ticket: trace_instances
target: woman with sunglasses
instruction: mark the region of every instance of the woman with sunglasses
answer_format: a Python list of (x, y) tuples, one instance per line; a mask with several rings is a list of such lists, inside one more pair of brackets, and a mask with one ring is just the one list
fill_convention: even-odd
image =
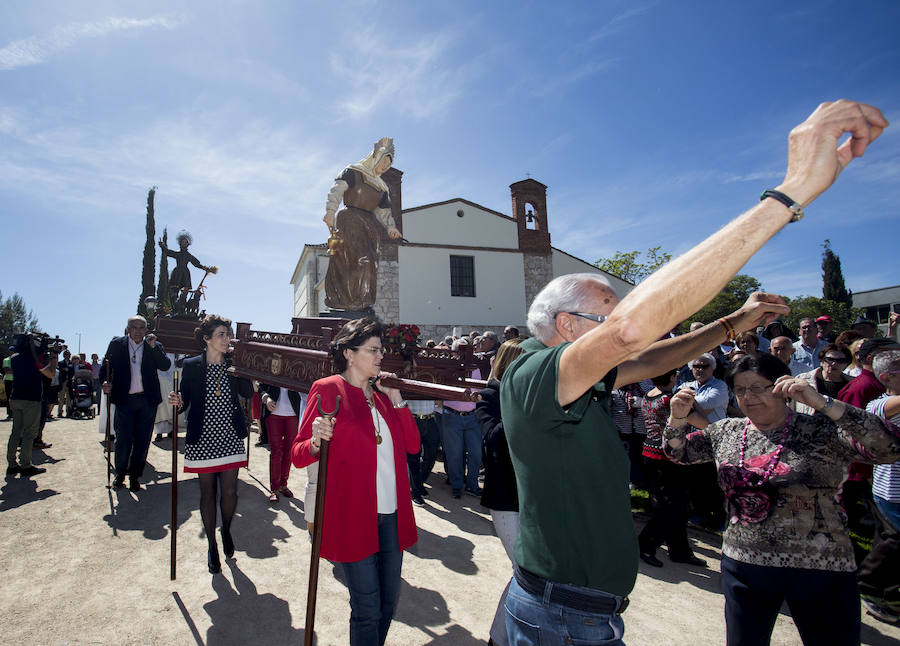
[[(318, 461), (321, 440), (330, 440), (322, 531), (321, 557), (342, 565), (350, 596), (350, 642), (351, 646), (384, 644), (393, 615), (401, 581), (402, 552), (416, 543), (417, 535), (407, 468), (407, 453), (419, 453), (420, 436), (412, 415), (398, 389), (386, 387), (378, 381), (379, 376), (388, 376), (380, 368), (384, 352), (381, 323), (364, 317), (345, 324), (331, 342), (330, 353), (338, 374), (314, 382), (309, 393), (299, 432), (291, 452), (295, 467), (304, 467)], [(332, 420), (325, 414), (337, 410)]]
[[(852, 354), (846, 346), (839, 346), (831, 342), (819, 352), (818, 356), (820, 363), (819, 367), (814, 370), (795, 375), (808, 382), (818, 393), (832, 397), (837, 398), (840, 391), (851, 379), (842, 372), (851, 364)], [(811, 415), (815, 414), (814, 409), (798, 402), (794, 402), (790, 405), (795, 411)]]
[[(855, 559), (844, 516), (834, 497), (847, 465), (852, 459), (873, 463), (897, 461), (900, 456), (900, 434), (876, 416), (817, 392), (806, 380), (791, 376), (783, 362), (768, 354), (740, 359), (730, 370), (726, 378), (747, 418), (726, 418), (688, 435), (686, 419), (693, 405), (693, 392), (683, 389), (672, 398), (670, 419), (664, 433), (666, 455), (679, 463), (716, 462), (719, 482), (725, 496), (729, 521), (723, 537), (722, 577), (728, 646), (767, 644), (782, 602), (786, 601), (804, 644), (860, 644), (860, 606)], [(809, 407), (818, 413), (812, 416), (790, 410), (788, 398)]]

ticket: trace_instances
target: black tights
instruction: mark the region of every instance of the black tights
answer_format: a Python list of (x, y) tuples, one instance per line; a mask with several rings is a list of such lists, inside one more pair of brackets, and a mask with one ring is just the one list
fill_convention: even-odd
[(219, 503), (222, 519), (222, 531), (226, 549), (228, 548), (231, 540), (230, 533), (230, 526), (236, 509), (237, 499), (237, 482), (238, 468), (216, 473), (199, 473), (201, 493), (200, 507), (201, 517), (211, 551), (217, 550), (215, 531), (217, 520), (216, 502), (217, 496), (217, 489), (221, 488), (221, 494)]

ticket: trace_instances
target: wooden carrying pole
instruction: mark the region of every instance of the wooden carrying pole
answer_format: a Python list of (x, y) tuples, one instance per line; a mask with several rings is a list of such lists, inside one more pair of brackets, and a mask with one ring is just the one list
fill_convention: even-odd
[[(176, 580), (177, 525), (177, 485), (178, 481), (177, 468), (178, 426), (178, 406), (173, 404), (172, 411), (173, 415), (172, 426), (172, 465), (171, 470), (172, 480), (171, 495), (170, 546), (170, 580)], [(175, 393), (179, 392), (178, 381), (178, 373), (176, 369), (173, 376), (173, 389)]]
[[(330, 440), (320, 440), (319, 461), (314, 516), (311, 557), (307, 602), (307, 608), (304, 632), (304, 646), (312, 646), (314, 638), (314, 627), (319, 564), (322, 536), (322, 529), (329, 449)], [(321, 395), (317, 395), (317, 405), (319, 414), (330, 420), (336, 416), (340, 403), (340, 395), (337, 396), (334, 412), (328, 413), (324, 412), (321, 407)]]

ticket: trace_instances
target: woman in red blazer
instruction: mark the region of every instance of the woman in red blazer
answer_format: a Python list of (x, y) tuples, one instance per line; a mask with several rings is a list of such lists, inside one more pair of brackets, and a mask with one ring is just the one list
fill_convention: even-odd
[[(330, 440), (329, 459), (323, 515), (321, 557), (342, 564), (350, 595), (350, 646), (384, 644), (394, 611), (401, 579), (402, 552), (416, 543), (417, 537), (406, 464), (406, 453), (417, 453), (420, 448), (420, 438), (415, 422), (398, 390), (385, 387), (377, 381), (384, 352), (381, 324), (371, 319), (357, 319), (346, 324), (331, 342), (331, 354), (338, 374), (316, 381), (311, 387), (299, 434), (293, 446), (292, 457), (295, 467), (304, 467), (317, 461), (320, 440)], [(322, 410), (334, 411), (338, 395), (341, 402), (334, 420), (319, 416), (317, 402), (320, 396)]]

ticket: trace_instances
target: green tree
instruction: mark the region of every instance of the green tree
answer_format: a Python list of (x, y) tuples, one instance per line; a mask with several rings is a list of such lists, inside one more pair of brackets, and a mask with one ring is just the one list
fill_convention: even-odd
[(849, 307), (852, 307), (852, 295), (846, 288), (841, 266), (840, 258), (835, 254), (831, 248), (830, 240), (826, 239), (823, 245), (824, 250), (822, 256), (823, 299), (844, 304)]
[(671, 254), (661, 251), (661, 246), (656, 246), (648, 249), (646, 253), (646, 262), (639, 262), (640, 251), (622, 252), (617, 250), (612, 258), (601, 258), (595, 261), (594, 265), (600, 269), (621, 279), (634, 284), (638, 283), (671, 260)]
[(848, 329), (857, 316), (863, 313), (862, 309), (852, 307), (846, 303), (809, 296), (801, 296), (787, 300), (791, 310), (790, 314), (782, 319), (796, 335), (798, 333), (800, 320), (804, 318), (810, 318), (814, 319), (822, 315), (828, 315), (832, 318), (834, 325), (834, 330), (839, 333)]
[(704, 323), (709, 323), (727, 315), (741, 307), (748, 297), (754, 292), (762, 289), (760, 282), (752, 276), (742, 274), (738, 274), (728, 282), (721, 292), (717, 295), (705, 306), (691, 317), (686, 323), (697, 321)]
[(0, 359), (9, 356), (8, 348), (12, 345), (14, 335), (29, 331), (39, 331), (38, 321), (31, 310), (27, 310), (22, 298), (16, 293), (4, 300), (0, 291)]
[(143, 255), (142, 274), (142, 288), (137, 310), (137, 314), (147, 317), (148, 313), (144, 304), (145, 298), (154, 294), (155, 270), (155, 230), (154, 197), (157, 186), (149, 190), (147, 202), (146, 239)]

